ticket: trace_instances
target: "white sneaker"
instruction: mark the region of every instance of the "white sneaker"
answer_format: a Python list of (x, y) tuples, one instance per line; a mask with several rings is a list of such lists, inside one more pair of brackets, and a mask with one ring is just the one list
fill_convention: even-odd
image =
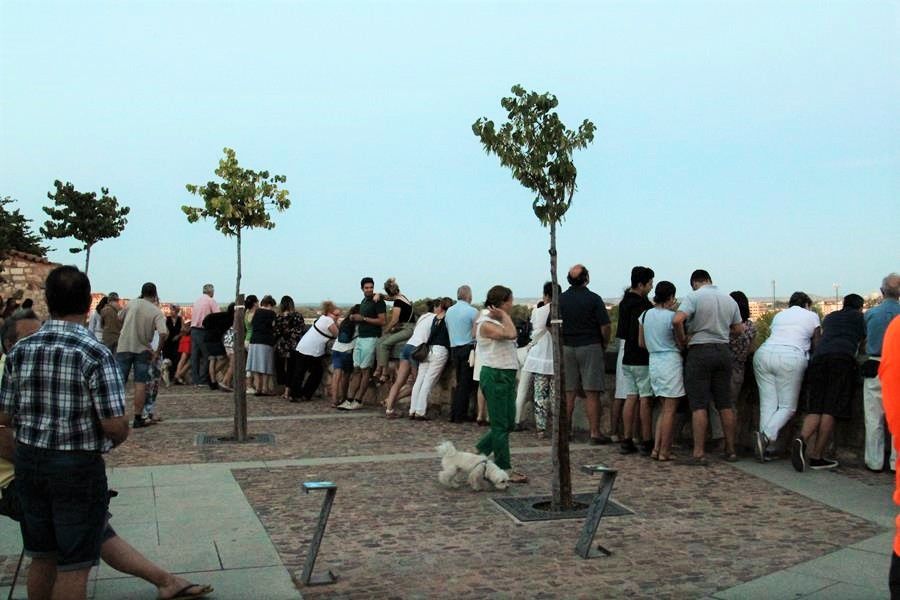
[(358, 410), (363, 408), (363, 404), (358, 401), (354, 401), (349, 403), (349, 406), (345, 409), (348, 410)]
[(256, 390), (252, 387), (247, 387), (246, 390), (246, 394), (255, 394), (256, 392)]
[(336, 409), (341, 410), (351, 410), (354, 403), (349, 400), (346, 400), (336, 407)]

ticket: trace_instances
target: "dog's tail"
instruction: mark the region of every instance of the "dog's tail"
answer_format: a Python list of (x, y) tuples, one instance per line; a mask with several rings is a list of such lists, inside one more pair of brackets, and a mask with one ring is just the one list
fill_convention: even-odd
[(435, 448), (439, 456), (443, 458), (443, 457), (450, 456), (454, 455), (457, 451), (454, 445), (451, 441), (444, 441)]

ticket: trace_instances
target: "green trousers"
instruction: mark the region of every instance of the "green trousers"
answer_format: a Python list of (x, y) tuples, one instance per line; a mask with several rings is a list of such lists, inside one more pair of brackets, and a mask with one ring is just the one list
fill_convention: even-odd
[(405, 323), (401, 325), (399, 330), (384, 336), (379, 339), (376, 346), (376, 365), (380, 367), (386, 367), (389, 361), (392, 349), (399, 344), (401, 348), (412, 335), (414, 328), (414, 323)]
[(506, 470), (511, 469), (509, 443), (509, 434), (515, 426), (516, 369), (496, 369), (491, 367), (483, 366), (481, 370), (479, 383), (484, 395), (490, 420), (490, 430), (481, 439), (476, 446), (479, 452), (487, 456), (493, 453), (495, 463), (502, 469)]

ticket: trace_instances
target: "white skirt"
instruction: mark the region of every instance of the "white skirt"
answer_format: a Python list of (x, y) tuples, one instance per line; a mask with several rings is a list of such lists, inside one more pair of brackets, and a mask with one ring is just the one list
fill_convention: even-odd
[(650, 353), (649, 366), (650, 382), (653, 393), (656, 397), (675, 398), (686, 396), (683, 381), (683, 362), (681, 354), (675, 350), (671, 352), (660, 352)]

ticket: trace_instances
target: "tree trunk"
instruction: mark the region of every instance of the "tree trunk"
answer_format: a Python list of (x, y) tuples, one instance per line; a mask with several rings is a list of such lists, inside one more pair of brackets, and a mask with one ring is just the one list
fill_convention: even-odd
[(91, 245), (87, 245), (85, 248), (86, 252), (86, 258), (84, 271), (85, 275), (87, 275), (89, 270), (89, 263), (90, 259)]
[(551, 309), (551, 335), (553, 346), (553, 361), (554, 367), (553, 390), (555, 398), (552, 417), (552, 459), (553, 473), (551, 509), (555, 511), (563, 511), (572, 509), (571, 472), (569, 446), (569, 435), (571, 427), (566, 406), (564, 390), (564, 372), (562, 358), (561, 331), (557, 270), (556, 223), (550, 222), (550, 267), (553, 290)]
[(233, 436), (237, 442), (245, 442), (248, 436), (247, 425), (246, 383), (245, 375), (246, 361), (246, 352), (244, 344), (245, 333), (244, 318), (244, 295), (238, 294), (235, 300), (235, 309), (233, 326), (234, 330), (234, 358), (233, 379), (234, 401), (234, 423)]
[[(241, 266), (242, 261), (241, 252), (241, 228), (239, 227), (236, 234), (237, 244), (237, 265), (236, 288), (235, 292), (236, 298), (240, 295), (240, 286), (242, 273)], [(243, 304), (243, 300), (242, 302), (239, 304)]]

